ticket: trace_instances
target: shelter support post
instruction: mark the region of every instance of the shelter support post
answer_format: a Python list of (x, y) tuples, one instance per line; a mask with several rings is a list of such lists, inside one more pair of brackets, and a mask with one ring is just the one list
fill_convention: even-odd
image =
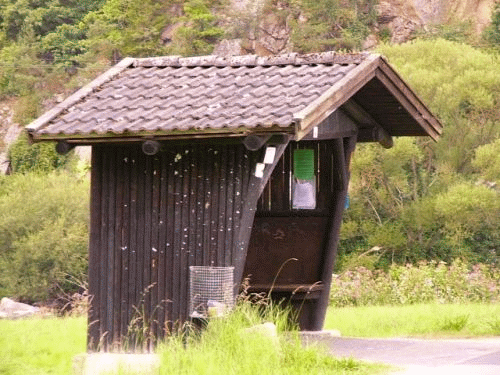
[(317, 305), (312, 313), (310, 330), (322, 330), (327, 309), (329, 302), (329, 296), (333, 270), (337, 253), (340, 229), (342, 220), (342, 216), (345, 206), (345, 202), (347, 194), (349, 181), (349, 168), (351, 156), (355, 148), (356, 142), (356, 135), (348, 138), (339, 138), (335, 139), (334, 163), (338, 166), (338, 170), (341, 175), (341, 185), (334, 193), (333, 202), (331, 210), (330, 222), (328, 228), (327, 242), (325, 247), (323, 261), (323, 269), (321, 275), (321, 280), (323, 288), (317, 301)]
[[(246, 199), (241, 220), (241, 229), (237, 240), (234, 260), (235, 272), (234, 279), (238, 282), (242, 282), (244, 268), (255, 215), (258, 200), (271, 176), (272, 173), (282, 156), (290, 141), (290, 137), (285, 137), (280, 144), (275, 145), (276, 149), (273, 163), (266, 165), (262, 177), (256, 177), (254, 173), (250, 178)], [(237, 294), (241, 285), (235, 285), (235, 291)]]

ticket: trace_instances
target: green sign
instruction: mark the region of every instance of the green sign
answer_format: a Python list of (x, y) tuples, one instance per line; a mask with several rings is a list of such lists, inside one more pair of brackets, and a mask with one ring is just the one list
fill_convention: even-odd
[(299, 180), (313, 180), (315, 176), (314, 164), (314, 149), (295, 149), (293, 156), (293, 168), (295, 178)]

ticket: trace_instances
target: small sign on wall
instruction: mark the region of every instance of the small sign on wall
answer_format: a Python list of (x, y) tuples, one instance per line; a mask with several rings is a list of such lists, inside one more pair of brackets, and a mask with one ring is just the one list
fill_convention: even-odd
[(300, 180), (294, 179), (292, 187), (293, 189), (293, 200), (292, 205), (293, 209), (316, 209), (316, 180)]
[(273, 164), (274, 162), (275, 157), (276, 153), (276, 148), (274, 147), (266, 147), (266, 150), (264, 160), (264, 164)]
[(293, 193), (292, 200), (292, 209), (316, 209), (316, 187), (315, 164), (315, 153), (314, 149), (298, 149), (294, 150), (293, 159), (293, 176), (292, 189)]
[(258, 163), (256, 164), (255, 177), (259, 178), (263, 178), (264, 175), (265, 165), (264, 163)]

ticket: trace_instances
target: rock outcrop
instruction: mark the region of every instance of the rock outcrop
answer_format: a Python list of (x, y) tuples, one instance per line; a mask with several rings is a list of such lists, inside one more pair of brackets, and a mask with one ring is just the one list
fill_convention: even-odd
[(0, 103), (0, 174), (6, 174), (9, 170), (10, 164), (8, 158), (8, 149), (10, 145), (14, 142), (22, 131), (22, 127), (17, 124), (13, 122), (13, 110), (10, 104), (8, 102), (4, 103)]
[(0, 318), (14, 319), (19, 318), (31, 316), (40, 312), (40, 308), (26, 304), (18, 302), (6, 297), (3, 297), (0, 302)]

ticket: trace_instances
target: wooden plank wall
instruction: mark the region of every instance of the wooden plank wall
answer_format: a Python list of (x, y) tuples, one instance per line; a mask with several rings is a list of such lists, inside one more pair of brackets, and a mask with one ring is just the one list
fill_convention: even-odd
[[(255, 163), (263, 157), (263, 151), (249, 152), (242, 144), (214, 145), (200, 143), (193, 145), (170, 145), (154, 156), (144, 156), (139, 145), (108, 145), (94, 146), (92, 155), (91, 224), (89, 263), (89, 291), (92, 298), (89, 319), (88, 350), (112, 350), (115, 344), (125, 340), (131, 320), (143, 317), (155, 337), (162, 337), (166, 330), (174, 329), (173, 322), (188, 320), (189, 265), (230, 266), (245, 259), (246, 254), (236, 254), (247, 247), (235, 244), (248, 242), (253, 215), (248, 228), (240, 228), (249, 187), (255, 188), (255, 181), (251, 183)], [(131, 335), (133, 345), (136, 337)]]

